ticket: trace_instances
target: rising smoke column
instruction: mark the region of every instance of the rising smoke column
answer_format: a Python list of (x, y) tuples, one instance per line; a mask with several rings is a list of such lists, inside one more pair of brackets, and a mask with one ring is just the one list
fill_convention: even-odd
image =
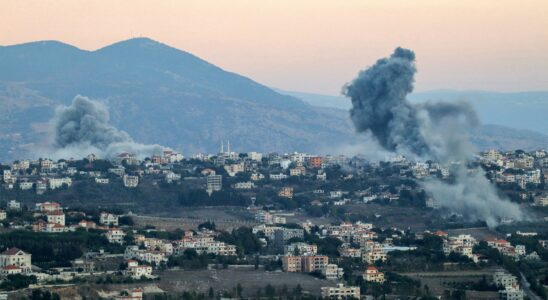
[(109, 115), (107, 107), (103, 104), (79, 95), (77, 95), (69, 106), (62, 106), (57, 108), (55, 115), (51, 121), (53, 157), (82, 157), (92, 153), (105, 157), (113, 157), (118, 154), (124, 152), (132, 153), (139, 157), (143, 157), (161, 153), (166, 148), (159, 145), (148, 145), (137, 143), (124, 131), (122, 131), (109, 124)]
[(413, 90), (414, 76), (416, 72), (414, 51), (398, 47), (390, 57), (380, 59), (372, 66), (360, 72), (358, 77), (344, 87), (343, 93), (351, 98), (352, 104), (350, 115), (357, 131), (371, 134), (382, 147), (387, 150), (425, 159), (432, 159), (444, 164), (459, 162), (455, 171), (455, 182), (450, 184), (435, 179), (431, 179), (421, 183), (424, 189), (429, 193), (444, 207), (463, 215), (471, 220), (483, 220), (491, 227), (496, 226), (498, 218), (509, 217), (520, 220), (523, 215), (518, 205), (502, 199), (497, 194), (495, 187), (490, 183), (481, 169), (475, 169), (470, 175), (465, 164), (474, 156), (474, 150), (464, 130), (480, 123), (472, 107), (465, 103), (429, 102), (415, 106), (405, 98)]

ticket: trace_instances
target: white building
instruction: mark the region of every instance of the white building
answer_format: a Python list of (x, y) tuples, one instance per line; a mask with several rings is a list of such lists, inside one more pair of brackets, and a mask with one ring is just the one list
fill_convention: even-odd
[(380, 283), (384, 282), (384, 273), (380, 272), (377, 268), (373, 266), (369, 266), (362, 275), (364, 280), (368, 282), (373, 282)]
[(496, 285), (500, 287), (512, 286), (516, 286), (518, 284), (518, 280), (514, 275), (507, 273), (503, 271), (495, 272), (493, 276), (493, 280), (495, 284)]
[(109, 184), (109, 179), (107, 178), (95, 178), (95, 182), (98, 184)]
[(523, 290), (520, 289), (519, 286), (506, 286), (503, 290), (499, 290), (499, 299), (506, 300), (523, 300), (524, 298), (524, 294)]
[(24, 181), (19, 183), (19, 188), (22, 190), (29, 190), (33, 188), (34, 187), (34, 183), (30, 181)]
[(7, 208), (8, 210), (17, 211), (21, 210), (21, 203), (15, 200), (10, 200), (7, 205)]
[(107, 238), (110, 243), (115, 243), (122, 244), (124, 243), (125, 233), (121, 230), (116, 228), (112, 228), (114, 229), (111, 229), (105, 234)]
[(284, 248), (284, 252), (285, 254), (294, 255), (303, 255), (301, 256), (316, 255), (317, 253), (317, 246), (315, 245), (310, 245), (306, 243), (299, 242), (297, 243), (293, 243), (285, 246)]
[[(30, 273), (31, 271), (31, 255), (17, 248), (9, 248), (0, 254), (0, 268), (4, 270), (7, 266), (7, 272)], [(20, 270), (20, 272), (15, 270), (14, 266)]]
[(263, 157), (262, 153), (254, 152), (248, 152), (248, 158), (252, 160), (260, 162), (262, 159), (262, 155)]
[(245, 189), (243, 190), (249, 189), (253, 189), (255, 186), (253, 182), (249, 181), (247, 182), (239, 182), (234, 184), (234, 189)]
[(72, 179), (68, 177), (64, 177), (66, 178), (51, 178), (48, 180), (50, 189), (54, 190), (63, 186), (64, 185), (68, 186), (69, 188), (72, 184)]
[(119, 222), (119, 217), (116, 215), (109, 213), (105, 212), (101, 212), (100, 217), (100, 223), (101, 225), (110, 226), (118, 226)]
[(58, 224), (64, 226), (65, 226), (65, 214), (61, 211), (51, 211), (46, 214), (48, 224), (49, 223), (54, 224)]
[(358, 287), (347, 287), (343, 284), (339, 284), (335, 287), (321, 287), (321, 296), (325, 298), (330, 298), (339, 300), (340, 299), (344, 299), (353, 298), (360, 299), (360, 288)]
[(269, 176), (270, 180), (283, 180), (288, 178), (289, 177), (285, 174), (282, 173), (278, 174), (270, 174)]
[(51, 212), (61, 211), (61, 206), (59, 203), (55, 202), (45, 202), (41, 203), (36, 203), (35, 206), (35, 211), (44, 213)]
[(324, 275), (327, 280), (337, 280), (342, 278), (344, 274), (343, 268), (338, 267), (338, 265), (334, 264), (327, 264), (321, 271), (322, 275)]
[(139, 265), (137, 261), (133, 260), (129, 260), (128, 263), (128, 272), (132, 278), (136, 279), (140, 279), (144, 276), (148, 278), (152, 276), (152, 267), (147, 265)]
[(127, 175), (123, 175), (123, 183), (125, 187), (130, 188), (135, 188), (138, 186), (139, 182), (139, 177), (137, 176)]

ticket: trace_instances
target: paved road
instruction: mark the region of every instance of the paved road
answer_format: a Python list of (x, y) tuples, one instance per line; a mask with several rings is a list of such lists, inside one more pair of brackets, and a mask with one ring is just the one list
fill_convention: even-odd
[(520, 273), (521, 277), (521, 286), (528, 298), (532, 300), (543, 300), (533, 292), (530, 288), (530, 284), (522, 273)]

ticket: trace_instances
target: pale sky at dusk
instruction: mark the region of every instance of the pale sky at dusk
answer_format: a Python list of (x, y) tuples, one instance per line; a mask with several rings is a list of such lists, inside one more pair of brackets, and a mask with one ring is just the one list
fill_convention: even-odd
[(544, 0), (382, 0), (376, 1), (358, 0), (310, 1), (284, 0), (266, 1), (252, 0), (212, 1), (204, 0), (194, 1), (50, 0), (0, 0), (0, 46), (39, 40), (59, 40), (87, 50), (93, 50), (117, 41), (139, 36), (148, 37), (194, 54), (225, 69), (247, 76), (269, 86), (290, 90), (330, 94), (338, 94), (343, 84), (355, 77), (359, 70), (374, 63), (377, 58), (389, 55), (396, 46), (410, 47), (416, 52), (418, 63), (417, 90), (447, 89), (474, 89), (503, 91), (548, 90), (548, 1)]

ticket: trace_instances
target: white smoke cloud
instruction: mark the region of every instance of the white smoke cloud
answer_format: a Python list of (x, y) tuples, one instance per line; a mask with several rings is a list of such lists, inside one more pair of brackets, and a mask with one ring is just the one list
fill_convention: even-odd
[(50, 122), (51, 131), (50, 133), (52, 141), (49, 146), (50, 154), (51, 158), (84, 157), (89, 154), (94, 153), (100, 157), (111, 158), (123, 152), (131, 153), (141, 158), (155, 154), (160, 154), (168, 148), (155, 144), (143, 144), (135, 142), (125, 131), (120, 130), (109, 124), (110, 117), (107, 108), (103, 103), (91, 100), (86, 97), (77, 95), (69, 106), (61, 106), (57, 108), (54, 116)]

